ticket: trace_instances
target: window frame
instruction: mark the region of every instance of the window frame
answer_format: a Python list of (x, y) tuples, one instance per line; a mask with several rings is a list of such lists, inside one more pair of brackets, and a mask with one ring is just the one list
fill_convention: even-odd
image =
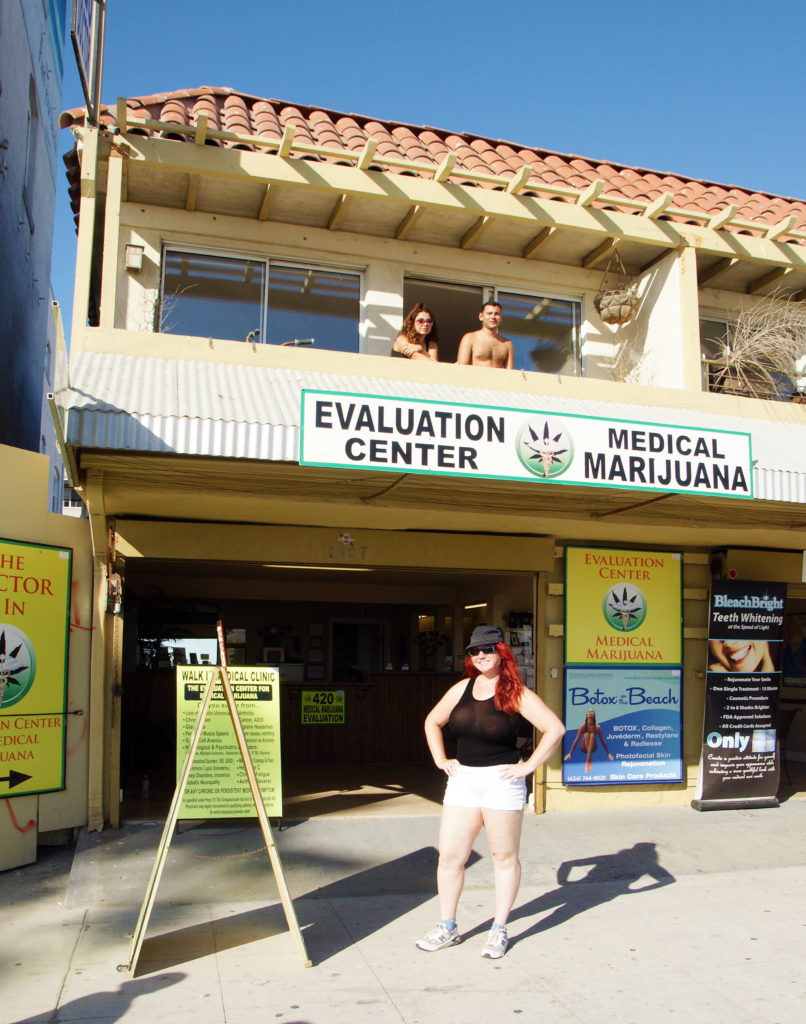
[[(357, 277), (359, 286), (357, 327), (358, 339), (358, 352), (349, 354), (364, 354), (366, 350), (366, 265), (356, 266), (342, 263), (318, 262), (243, 250), (220, 249), (216, 247), (198, 246), (163, 241), (161, 246), (159, 292), (157, 307), (158, 322), (155, 326), (155, 331), (161, 333), (162, 308), (165, 292), (166, 254), (170, 251), (190, 254), (203, 257), (208, 256), (226, 259), (240, 259), (263, 264), (264, 272), (261, 300), (260, 335), (255, 344), (269, 346), (273, 344), (267, 340), (269, 305), (270, 277), (272, 265), (298, 270), (349, 274)], [(323, 347), (321, 351), (339, 351)]]
[[(577, 308), (576, 334), (573, 357), (575, 372), (571, 374), (567, 373), (556, 373), (535, 369), (525, 370), (525, 372), (548, 373), (554, 376), (573, 376), (581, 379), (585, 377), (582, 355), (583, 342), (584, 308), (584, 295), (557, 294), (547, 291), (540, 294), (525, 288), (494, 285), (485, 287), (485, 297), (484, 302), (500, 302), (498, 296), (500, 292), (511, 295), (569, 303)], [(506, 327), (504, 333), (506, 337)]]

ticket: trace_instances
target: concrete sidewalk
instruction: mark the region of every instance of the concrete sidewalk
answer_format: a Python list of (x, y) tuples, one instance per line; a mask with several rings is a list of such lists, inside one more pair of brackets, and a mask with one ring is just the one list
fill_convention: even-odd
[(479, 957), (492, 910), (491, 867), (483, 836), (469, 868), (459, 921), (463, 944), (429, 955), (413, 944), (439, 917), (433, 890), (438, 817), (312, 819), (277, 832), (279, 850), (313, 967), (306, 970), (285, 921), (259, 831), (242, 823), (181, 827), (174, 838), (134, 980), (116, 970), (125, 962), (162, 829), (147, 823), (97, 835), (82, 834), (73, 861), (66, 851), (49, 851), (37, 864), (0, 875), (2, 1019), (11, 1022), (147, 1022), (162, 1018), (175, 1024), (249, 1024), (274, 1020), (289, 1024), (387, 1024), (503, 1020), (522, 1014), (554, 1024), (602, 1019), (641, 1024), (684, 1018), (687, 1024), (791, 1024), (803, 1011), (803, 951), (806, 940), (806, 800), (790, 800), (777, 809), (702, 813), (682, 808), (561, 813), (526, 818), (522, 845), (523, 885), (510, 926), (511, 950), (500, 962)]

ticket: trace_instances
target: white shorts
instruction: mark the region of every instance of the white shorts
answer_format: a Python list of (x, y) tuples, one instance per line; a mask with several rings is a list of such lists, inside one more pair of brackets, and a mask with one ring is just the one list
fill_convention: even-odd
[(524, 778), (512, 779), (502, 779), (500, 773), (502, 765), (485, 766), (481, 767), (458, 765), (455, 774), (448, 777), (443, 805), (471, 808), (519, 811), (524, 809), (526, 802), (526, 784)]

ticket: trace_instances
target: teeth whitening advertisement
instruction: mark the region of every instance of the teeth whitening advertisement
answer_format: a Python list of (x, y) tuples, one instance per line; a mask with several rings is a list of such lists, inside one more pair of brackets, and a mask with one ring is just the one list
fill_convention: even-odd
[(732, 809), (743, 807), (776, 806), (780, 771), (776, 726), (781, 677), (785, 584), (736, 581), (721, 581), (713, 584), (710, 604), (706, 702), (697, 794), (691, 805), (697, 810)]
[(682, 557), (680, 552), (570, 547), (566, 549), (565, 613), (565, 672), (563, 764), (563, 785), (571, 786), (650, 784), (682, 781)]

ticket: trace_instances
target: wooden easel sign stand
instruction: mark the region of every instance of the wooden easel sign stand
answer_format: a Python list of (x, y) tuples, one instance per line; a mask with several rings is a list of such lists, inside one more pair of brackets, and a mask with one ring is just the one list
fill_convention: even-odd
[(300, 951), (305, 968), (312, 966), (298, 922), (285, 879), (282, 866), (248, 746), (241, 723), (227, 668), (223, 624), (218, 620), (217, 631), (221, 665), (215, 666), (199, 711), (193, 734), (190, 741), (170, 808), (130, 947), (128, 964), (119, 965), (118, 970), (126, 972), (128, 977), (134, 976), (160, 879), (166, 862), (168, 850), (175, 828), (194, 760), (200, 741), (216, 685), (220, 680), (257, 813), (270, 862), (272, 867), (289, 929)]

